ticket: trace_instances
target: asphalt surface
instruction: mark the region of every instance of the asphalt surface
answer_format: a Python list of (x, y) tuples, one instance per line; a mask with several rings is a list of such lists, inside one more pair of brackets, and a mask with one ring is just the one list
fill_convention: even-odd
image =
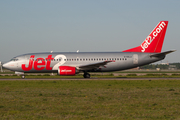
[(40, 78), (35, 79), (37, 78), (31, 78), (33, 79), (29, 78), (21, 79), (22, 78), (16, 79), (17, 78), (13, 79), (7, 79), (9, 78), (5, 79), (0, 79), (0, 81), (5, 80), (180, 80), (180, 78), (167, 78), (163, 77), (165, 78), (85, 78), (87, 79), (83, 78), (43, 78), (42, 79)]

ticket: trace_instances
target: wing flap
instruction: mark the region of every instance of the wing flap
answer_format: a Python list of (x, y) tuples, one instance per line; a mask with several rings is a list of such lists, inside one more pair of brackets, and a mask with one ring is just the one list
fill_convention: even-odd
[(77, 67), (81, 70), (89, 70), (99, 68), (101, 66), (103, 66), (111, 62), (116, 62), (113, 60), (109, 61), (105, 61), (91, 64), (83, 65)]

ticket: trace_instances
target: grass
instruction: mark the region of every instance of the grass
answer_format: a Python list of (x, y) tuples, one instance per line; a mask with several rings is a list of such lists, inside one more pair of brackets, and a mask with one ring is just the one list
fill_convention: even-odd
[[(141, 75), (139, 75), (135, 73), (130, 73), (126, 75), (123, 75), (119, 74), (118, 76), (114, 76), (114, 74), (113, 73), (99, 74), (101, 73), (97, 74), (93, 73), (95, 74), (91, 74), (91, 78), (162, 78), (166, 77), (167, 78), (179, 78), (180, 76), (180, 74), (173, 74), (169, 75), (165, 73), (159, 73), (157, 74), (153, 73), (149, 73)], [(25, 78), (30, 79), (37, 79), (42, 78), (40, 79), (54, 78), (58, 79), (67, 78), (83, 78), (83, 74), (78, 74), (75, 76), (66, 76), (52, 75), (45, 73), (47, 74), (25, 74)], [(15, 79), (21, 78), (21, 76), (17, 76), (16, 74), (11, 75), (7, 74), (3, 75), (0, 75), (0, 79), (7, 79), (7, 78), (11, 79), (12, 78), (17, 78)]]
[(180, 119), (180, 81), (178, 80), (132, 80), (133, 81), (125, 80), (118, 81), (114, 80), (87, 80), (83, 81), (79, 80), (53, 80), (20, 81), (16, 81), (0, 81), (0, 119), (4, 120), (9, 119), (17, 120), (22, 119), (33, 119), (37, 120), (42, 119), (85, 119), (122, 119), (129, 120), (133, 119), (152, 120), (156, 119), (163, 120)]
[[(151, 70), (151, 71), (133, 70), (126, 70), (126, 71), (108, 72), (102, 72), (104, 73), (98, 72), (90, 72), (91, 76), (91, 78), (148, 78), (165, 78), (163, 77), (170, 78), (178, 78), (180, 77), (179, 70), (174, 71), (170, 70), (172, 71), (165, 70), (161, 71)], [(59, 79), (64, 78), (83, 78), (83, 73), (79, 74), (78, 74), (75, 76), (62, 76), (56, 75), (56, 73), (53, 74), (55, 75), (51, 75), (51, 73), (25, 73), (25, 78), (30, 79), (37, 79), (42, 78), (40, 79), (53, 78)], [(17, 76), (14, 72), (6, 70), (6, 72), (0, 72), (0, 79), (5, 79), (9, 78), (9, 79), (13, 78), (17, 79), (22, 77), (21, 76)], [(117, 75), (114, 75), (115, 74)]]
[[(141, 69), (143, 70), (129, 70), (117, 71), (116, 73), (179, 73), (180, 72), (179, 68), (178, 70), (159, 70), (161, 71), (153, 70), (147, 70)], [(114, 73), (116, 72), (112, 72)]]
[[(177, 74), (175, 73), (180, 73), (180, 72), (179, 68), (178, 70), (159, 70), (161, 71), (153, 70), (149, 70), (144, 69), (140, 70), (124, 70), (120, 71), (108, 72), (103, 72), (106, 73), (112, 74), (115, 73), (148, 73), (146, 74), (151, 73), (172, 73)], [(14, 74), (14, 71), (6, 70), (5, 68), (4, 72), (0, 72), (0, 74)], [(93, 73), (98, 73), (96, 72), (90, 72)], [(35, 73), (38, 74), (43, 74), (41, 73)]]

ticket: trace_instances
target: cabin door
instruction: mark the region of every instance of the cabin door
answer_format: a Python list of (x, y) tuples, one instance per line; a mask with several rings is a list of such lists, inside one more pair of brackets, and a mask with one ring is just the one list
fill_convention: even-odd
[(133, 56), (133, 64), (138, 64), (138, 56), (139, 55), (135, 54)]

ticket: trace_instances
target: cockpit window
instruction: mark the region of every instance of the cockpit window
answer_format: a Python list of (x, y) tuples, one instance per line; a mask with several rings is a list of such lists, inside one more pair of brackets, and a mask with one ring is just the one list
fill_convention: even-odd
[(15, 59), (11, 59), (10, 61), (15, 61)]
[(18, 61), (18, 59), (16, 58), (14, 58), (9, 61)]

